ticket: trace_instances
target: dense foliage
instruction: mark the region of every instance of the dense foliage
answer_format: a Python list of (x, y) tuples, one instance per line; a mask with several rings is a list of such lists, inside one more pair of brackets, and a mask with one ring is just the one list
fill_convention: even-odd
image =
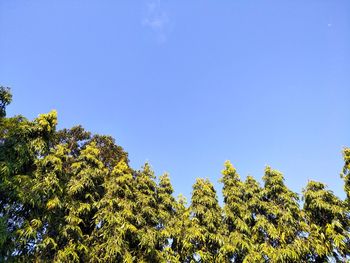
[(35, 120), (31, 121), (22, 116), (6, 117), (6, 107), (11, 101), (12, 97), (8, 89), (0, 87), (0, 262), (222, 262), (345, 262), (350, 257), (350, 149), (343, 149), (344, 167), (341, 175), (345, 184), (346, 200), (341, 200), (322, 183), (310, 181), (305, 188), (301, 197), (285, 186), (283, 174), (267, 166), (261, 184), (250, 175), (243, 182), (230, 161), (225, 163), (220, 181), (223, 185), (224, 205), (220, 206), (214, 185), (207, 179), (197, 179), (193, 186), (191, 201), (188, 206), (184, 197), (174, 198), (170, 177), (166, 173), (157, 179), (149, 164), (145, 164), (140, 171), (129, 166), (128, 154), (109, 136), (93, 135), (79, 126), (69, 129), (57, 130), (57, 117), (55, 111), (40, 115)]

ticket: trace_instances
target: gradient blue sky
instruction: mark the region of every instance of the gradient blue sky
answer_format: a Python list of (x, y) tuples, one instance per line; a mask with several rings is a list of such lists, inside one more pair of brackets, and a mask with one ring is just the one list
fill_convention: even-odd
[(94, 1), (62, 0), (58, 1), (36, 0), (31, 1), (1, 0), (0, 5), (0, 83), (13, 88), (14, 102), (8, 109), (9, 115), (22, 114), (31, 118), (55, 108), (59, 112), (59, 128), (81, 124), (93, 132), (111, 135), (128, 151), (132, 166), (138, 169), (145, 161), (149, 161), (158, 175), (165, 171), (170, 173), (176, 194), (181, 192), (190, 197), (191, 187), (196, 177), (207, 177), (215, 184), (220, 195), (219, 177), (225, 160), (231, 160), (243, 178), (250, 173), (260, 180), (266, 164), (283, 171), (288, 186), (300, 193), (309, 179), (323, 181), (340, 196), (344, 197), (340, 175), (342, 164), (341, 148), (350, 144), (350, 1), (319, 0), (309, 1), (207, 1), (203, 0), (183, 1), (158, 0), (140, 1)]

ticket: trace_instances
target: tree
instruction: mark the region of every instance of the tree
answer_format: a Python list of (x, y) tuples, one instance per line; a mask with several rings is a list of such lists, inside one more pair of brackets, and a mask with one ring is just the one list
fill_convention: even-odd
[(31, 175), (35, 168), (35, 154), (31, 145), (33, 136), (31, 131), (34, 125), (26, 119), (20, 116), (10, 118), (0, 118), (1, 131), (0, 152), (0, 213), (2, 232), (0, 252), (0, 261), (10, 261), (14, 256), (12, 251), (18, 251), (16, 257), (22, 254), (26, 254), (25, 248), (24, 250), (17, 241), (17, 236), (16, 231), (20, 228), (23, 223), (23, 218), (25, 217), (27, 208), (20, 200), (19, 196), (24, 194), (23, 189), (21, 186), (21, 181), (17, 179), (19, 175)]
[(157, 229), (158, 225), (157, 211), (158, 207), (157, 200), (156, 185), (154, 173), (148, 163), (146, 163), (141, 171), (136, 172), (134, 182), (135, 203), (134, 207), (135, 223), (137, 230), (137, 234), (131, 245), (135, 255), (139, 262), (158, 262), (162, 256), (158, 247), (158, 233)]
[(218, 202), (216, 192), (211, 182), (206, 179), (197, 179), (193, 187), (193, 189), (190, 209), (191, 213), (191, 225), (188, 234), (192, 244), (192, 254), (193, 260), (200, 262), (217, 262), (220, 260), (218, 257), (220, 249), (223, 243), (222, 228), (222, 212)]
[(350, 235), (348, 230), (349, 222), (347, 216), (344, 202), (334, 195), (331, 191), (326, 189), (325, 185), (321, 183), (310, 180), (303, 192), (304, 206), (303, 210), (304, 210), (309, 227), (308, 236), (309, 253), (307, 259), (308, 261), (315, 262), (327, 262), (329, 258), (332, 258), (338, 262), (345, 262), (347, 255), (348, 257), (350, 252), (349, 243)]
[(244, 186), (238, 174), (232, 164), (228, 160), (225, 163), (225, 168), (222, 172), (222, 177), (220, 180), (223, 184), (224, 209), (223, 207), (224, 214), (225, 234), (227, 240), (221, 251), (225, 256), (226, 259), (236, 262), (242, 262), (250, 249), (250, 229), (248, 224), (248, 220), (250, 215), (248, 209), (245, 199)]
[(57, 124), (57, 116), (55, 110), (47, 114), (42, 114), (32, 122), (29, 121), (21, 116), (1, 119), (1, 132), (2, 138), (0, 146), (0, 204), (1, 202), (0, 215), (3, 229), (7, 230), (0, 249), (2, 258), (7, 261), (34, 256), (35, 248), (34, 244), (41, 242), (42, 239), (38, 230), (42, 225), (35, 217), (39, 217), (39, 206), (37, 200), (37, 195), (31, 195), (33, 192), (33, 180), (37, 175), (38, 168), (41, 162), (45, 161), (50, 151), (49, 146)]
[(12, 95), (9, 88), (1, 86), (0, 87), (0, 118), (2, 118), (6, 116), (6, 106), (10, 104), (12, 100)]
[(345, 183), (344, 188), (346, 195), (347, 199), (346, 200), (349, 214), (350, 212), (350, 148), (345, 148), (343, 151), (344, 166), (343, 169), (342, 174), (342, 178), (343, 178)]
[(107, 177), (103, 185), (105, 190), (105, 195), (96, 203), (97, 211), (95, 217), (95, 229), (92, 238), (92, 242), (91, 257), (93, 261), (100, 262), (134, 262), (135, 258), (133, 255), (134, 251), (131, 250), (130, 243), (133, 243), (133, 237), (137, 235), (137, 230), (134, 224), (135, 221), (133, 212), (133, 208), (135, 201), (132, 171), (128, 166), (124, 160), (121, 160)]
[(26, 193), (21, 199), (23, 203), (27, 205), (31, 209), (27, 209), (27, 214), (23, 226), (18, 231), (20, 238), (23, 242), (31, 247), (35, 244), (35, 250), (33, 250), (33, 256), (36, 260), (53, 261), (54, 256), (62, 241), (60, 236), (61, 228), (64, 224), (65, 185), (67, 184), (66, 174), (64, 172), (64, 166), (67, 156), (67, 150), (63, 145), (59, 145), (53, 149), (44, 157), (36, 160), (36, 166), (37, 168), (31, 177), (25, 176), (21, 176), (22, 186)]
[(259, 244), (261, 253), (265, 260), (275, 262), (300, 262), (300, 258), (302, 254), (304, 239), (302, 235), (304, 227), (298, 202), (299, 200), (298, 195), (287, 188), (284, 183), (283, 175), (279, 172), (268, 167), (266, 167), (263, 179), (264, 183), (264, 187), (262, 193), (262, 205), (260, 210), (256, 217), (256, 223), (253, 229), (256, 232), (260, 232), (263, 243)]
[(260, 223), (264, 209), (263, 190), (258, 182), (251, 176), (247, 176), (243, 186), (244, 190), (243, 189), (244, 195), (243, 200), (247, 207), (248, 213), (246, 220), (249, 230), (249, 248), (243, 262), (264, 262), (268, 261), (264, 258), (264, 254), (261, 251), (261, 247), (265, 240), (265, 232), (259, 227), (258, 223)]
[(97, 211), (96, 203), (102, 198), (104, 191), (102, 185), (107, 172), (107, 171), (102, 162), (98, 159), (99, 153), (95, 143), (91, 142), (81, 152), (76, 162), (71, 165), (72, 174), (67, 186), (66, 213), (65, 218), (66, 224), (63, 228), (62, 235), (65, 239), (65, 244), (63, 248), (58, 251), (56, 260), (60, 262), (73, 262), (86, 261), (89, 257), (89, 246), (90, 238), (94, 229), (94, 218)]
[(190, 233), (191, 227), (190, 210), (187, 206), (187, 202), (185, 197), (183, 195), (179, 195), (176, 204), (176, 214), (172, 221), (172, 229), (173, 231), (172, 236), (172, 240), (171, 249), (170, 258), (165, 258), (171, 262), (176, 262), (180, 263), (185, 262), (190, 262), (193, 256), (191, 251), (192, 249), (191, 237)]
[(161, 257), (166, 260), (174, 262), (174, 252), (171, 247), (171, 243), (174, 239), (176, 231), (174, 227), (176, 223), (176, 201), (172, 194), (173, 194), (173, 188), (168, 174), (166, 173), (159, 177), (159, 183), (157, 187), (157, 203), (158, 205), (157, 210), (158, 224), (157, 228), (158, 234), (157, 248), (161, 251), (162, 255)]

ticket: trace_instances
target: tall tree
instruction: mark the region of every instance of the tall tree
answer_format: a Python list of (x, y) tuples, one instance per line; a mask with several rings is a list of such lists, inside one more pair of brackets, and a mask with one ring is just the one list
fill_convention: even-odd
[(107, 174), (107, 170), (104, 166), (102, 162), (98, 159), (99, 151), (96, 147), (95, 143), (92, 142), (85, 147), (81, 152), (76, 162), (72, 163), (72, 175), (67, 186), (66, 213), (65, 217), (66, 223), (62, 231), (62, 235), (66, 240), (65, 246), (58, 251), (56, 260), (73, 262), (86, 261), (89, 255), (89, 240), (94, 229), (94, 218), (97, 211), (96, 203), (101, 199), (104, 192), (104, 190), (102, 186), (104, 178)]
[(157, 210), (158, 224), (157, 228), (158, 234), (157, 248), (161, 251), (163, 259), (168, 260), (174, 260), (174, 252), (171, 247), (171, 243), (175, 235), (175, 231), (174, 227), (176, 223), (176, 201), (173, 195), (173, 188), (168, 174), (166, 173), (160, 176), (159, 181), (157, 188), (157, 203), (158, 205)]
[(12, 100), (12, 95), (9, 88), (1, 86), (0, 87), (0, 118), (2, 118), (6, 116), (6, 106), (10, 104)]
[(190, 213), (190, 209), (187, 207), (187, 203), (186, 199), (183, 195), (179, 195), (176, 204), (176, 214), (172, 221), (172, 237), (171, 250), (170, 257), (165, 260), (176, 263), (189, 262), (193, 258), (192, 251), (192, 247), (190, 231), (191, 225)]
[(260, 230), (263, 229), (258, 226), (262, 217), (264, 209), (263, 190), (258, 182), (251, 176), (247, 176), (243, 186), (244, 190), (244, 195), (243, 199), (247, 207), (248, 212), (248, 216), (245, 218), (249, 229), (249, 249), (242, 262), (265, 262), (267, 261), (262, 252), (261, 254), (261, 247), (265, 241), (265, 232)]
[(104, 195), (97, 203), (96, 207), (98, 209), (95, 216), (95, 229), (92, 238), (91, 260), (95, 262), (133, 262), (136, 260), (130, 247), (133, 238), (137, 235), (136, 228), (134, 224), (134, 219), (133, 208), (135, 201), (132, 170), (128, 166), (124, 160), (121, 160), (107, 177), (103, 184), (105, 191)]
[(23, 225), (23, 219), (26, 215), (27, 207), (23, 205), (19, 197), (24, 194), (21, 180), (17, 180), (19, 175), (31, 175), (35, 169), (35, 154), (31, 146), (31, 142), (32, 135), (31, 130), (34, 125), (25, 118), (20, 116), (11, 118), (0, 118), (1, 131), (0, 152), (0, 215), (2, 227), (2, 233), (0, 251), (0, 261), (9, 261), (14, 256), (12, 251), (19, 251), (17, 257), (22, 254), (26, 254), (25, 250), (17, 241), (17, 229)]
[(248, 209), (246, 201), (244, 199), (245, 195), (244, 190), (244, 184), (241, 180), (236, 170), (230, 162), (226, 160), (225, 164), (225, 168), (222, 172), (222, 177), (220, 180), (223, 184), (224, 209), (223, 207), (224, 215), (225, 235), (228, 239), (220, 252), (224, 254), (226, 259), (236, 262), (242, 262), (250, 249), (250, 229), (248, 224), (248, 220), (250, 215)]
[(67, 157), (67, 151), (64, 145), (58, 145), (55, 149), (51, 149), (50, 153), (44, 157), (36, 160), (36, 166), (37, 168), (31, 177), (25, 176), (21, 176), (22, 186), (26, 193), (23, 197), (23, 203), (30, 207), (27, 211), (27, 215), (24, 221), (23, 227), (18, 230), (21, 240), (31, 246), (35, 242), (34, 259), (40, 261), (53, 261), (56, 252), (61, 243), (60, 236), (61, 227), (64, 225), (64, 220), (65, 186), (68, 182), (63, 168)]
[(33, 188), (32, 179), (36, 176), (39, 160), (44, 159), (49, 153), (50, 142), (57, 123), (57, 116), (55, 110), (47, 114), (42, 114), (32, 122), (31, 122), (20, 116), (2, 119), (1, 126), (2, 140), (0, 146), (0, 201), (1, 205), (0, 212), (1, 221), (5, 224), (7, 230), (6, 239), (3, 244), (6, 249), (5, 253), (2, 247), (0, 250), (2, 255), (7, 261), (14, 257), (19, 258), (27, 256), (25, 255), (33, 256), (35, 248), (34, 244), (40, 239), (37, 229), (40, 223), (32, 218), (34, 213), (37, 213), (38, 204), (35, 196), (31, 195)]
[(343, 178), (345, 183), (344, 188), (346, 195), (347, 199), (346, 199), (349, 215), (350, 213), (350, 148), (345, 148), (343, 151), (344, 166), (343, 169), (342, 174), (342, 178)]
[(13, 238), (14, 234), (14, 224), (10, 222), (9, 216), (8, 216), (13, 204), (16, 195), (12, 193), (14, 189), (11, 186), (11, 173), (9, 165), (10, 164), (6, 154), (13, 151), (11, 148), (12, 144), (8, 144), (9, 138), (9, 134), (17, 125), (16, 121), (9, 122), (9, 120), (5, 118), (6, 114), (6, 106), (11, 103), (12, 97), (10, 90), (6, 87), (0, 86), (0, 261), (4, 261), (10, 257), (14, 246), (15, 246)]
[(159, 238), (157, 230), (158, 225), (157, 210), (158, 209), (156, 187), (155, 176), (153, 171), (148, 163), (146, 163), (141, 171), (136, 172), (134, 181), (135, 201), (134, 209), (135, 219), (135, 224), (137, 228), (137, 235), (132, 245), (135, 255), (139, 262), (159, 262), (162, 255), (158, 247), (157, 247)]
[(265, 243), (260, 244), (261, 253), (266, 260), (274, 262), (299, 262), (302, 254), (303, 244), (304, 240), (301, 234), (304, 229), (303, 223), (298, 201), (299, 201), (298, 195), (287, 188), (287, 187), (284, 183), (284, 177), (281, 173), (266, 166), (265, 173), (263, 178), (264, 184), (262, 195), (262, 206), (260, 212), (256, 217), (256, 223), (253, 229), (260, 231)]
[(192, 250), (193, 260), (200, 262), (219, 262), (219, 253), (220, 249), (223, 244), (222, 227), (222, 213), (213, 184), (208, 179), (197, 179), (193, 187), (193, 189), (190, 209), (191, 213), (191, 225), (188, 234), (192, 244)]
[(334, 195), (331, 191), (326, 189), (325, 185), (321, 183), (310, 180), (303, 192), (304, 206), (304, 210), (308, 224), (309, 224), (308, 239), (309, 252), (307, 260), (313, 262), (327, 262), (332, 259), (338, 262), (345, 262), (350, 253), (349, 243), (350, 235), (348, 230), (349, 222), (347, 216), (344, 202)]

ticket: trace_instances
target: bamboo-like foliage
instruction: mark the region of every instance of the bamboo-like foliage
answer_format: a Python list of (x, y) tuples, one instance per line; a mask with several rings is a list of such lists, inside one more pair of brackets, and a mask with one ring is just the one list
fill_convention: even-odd
[(192, 252), (192, 247), (190, 231), (191, 230), (190, 209), (186, 206), (187, 202), (185, 197), (183, 195), (179, 195), (177, 202), (175, 204), (176, 213), (174, 217), (171, 222), (172, 236), (171, 253), (169, 257), (165, 259), (169, 262), (190, 262), (193, 256)]
[(325, 262), (328, 258), (332, 257), (338, 262), (344, 262), (349, 254), (350, 250), (349, 244), (350, 234), (348, 230), (349, 220), (344, 202), (337, 197), (329, 190), (327, 190), (325, 185), (318, 182), (310, 181), (304, 190), (304, 209), (309, 228), (308, 238), (309, 244), (309, 252), (308, 261)]
[(346, 200), (348, 209), (349, 212), (350, 208), (350, 148), (345, 148), (343, 151), (344, 165), (342, 173), (342, 178), (343, 178), (345, 183), (344, 188), (347, 198)]
[(218, 202), (216, 192), (212, 183), (207, 179), (197, 179), (193, 186), (193, 190), (190, 209), (191, 215), (191, 222), (190, 229), (188, 233), (189, 237), (186, 238), (192, 242), (192, 251), (193, 259), (202, 262), (215, 262), (219, 261), (219, 253), (220, 249), (223, 244), (222, 227), (222, 212)]
[(155, 176), (153, 171), (147, 162), (143, 167), (143, 169), (135, 173), (134, 187), (135, 199), (134, 211), (133, 212), (135, 216), (135, 223), (137, 230), (137, 234), (133, 244), (133, 249), (137, 250), (136, 257), (139, 262), (159, 262), (161, 258), (160, 251), (157, 249), (159, 237), (159, 232), (157, 231), (158, 225), (158, 218), (157, 211), (158, 213), (157, 192), (157, 185), (155, 181)]
[(130, 247), (131, 237), (137, 234), (137, 230), (134, 224), (135, 220), (132, 212), (133, 210), (134, 202), (133, 179), (132, 172), (125, 161), (121, 160), (107, 177), (103, 185), (105, 189), (105, 194), (96, 204), (97, 210), (95, 217), (95, 229), (92, 236), (92, 248), (91, 260), (98, 262), (133, 262), (133, 252)]
[(175, 261), (176, 259), (174, 252), (171, 246), (172, 243), (176, 234), (174, 229), (176, 222), (176, 201), (172, 194), (173, 194), (173, 188), (171, 184), (169, 175), (166, 173), (160, 176), (159, 183), (157, 187), (157, 225), (158, 236), (157, 247), (161, 252), (161, 256), (162, 260)]
[(264, 210), (264, 205), (262, 201), (263, 190), (258, 182), (251, 176), (247, 176), (247, 177), (243, 185), (244, 188), (243, 191), (244, 192), (243, 199), (248, 211), (247, 219), (246, 220), (249, 230), (249, 248), (246, 255), (242, 260), (244, 262), (269, 262), (264, 258), (264, 254), (262, 253), (261, 246), (265, 241), (264, 237), (264, 233), (259, 226), (258, 221), (260, 219), (260, 215)]
[(222, 247), (221, 252), (226, 260), (233, 260), (236, 262), (242, 262), (250, 250), (251, 240), (250, 242), (251, 234), (249, 223), (250, 215), (245, 197), (244, 185), (235, 169), (231, 163), (228, 160), (225, 164), (225, 168), (222, 172), (222, 177), (220, 181), (223, 183), (224, 209), (224, 217), (225, 235), (227, 239), (224, 246)]
[(223, 205), (221, 209), (214, 185), (207, 179), (198, 178), (194, 184), (190, 205), (181, 194), (177, 200), (173, 195), (174, 191), (168, 174), (163, 174), (157, 179), (150, 165), (146, 163), (141, 170), (135, 170), (130, 166), (127, 153), (109, 136), (92, 134), (79, 126), (57, 131), (57, 114), (54, 110), (31, 121), (22, 116), (6, 117), (6, 108), (12, 98), (9, 88), (0, 87), (0, 262), (182, 262), (245, 262), (346, 262), (350, 256), (350, 148), (343, 149), (344, 166), (341, 176), (344, 180), (345, 200), (340, 199), (322, 183), (310, 181), (303, 191), (302, 199), (285, 185), (283, 175), (278, 171), (266, 166), (261, 186), (251, 175), (242, 180), (230, 162), (225, 162), (220, 181), (223, 186)]

